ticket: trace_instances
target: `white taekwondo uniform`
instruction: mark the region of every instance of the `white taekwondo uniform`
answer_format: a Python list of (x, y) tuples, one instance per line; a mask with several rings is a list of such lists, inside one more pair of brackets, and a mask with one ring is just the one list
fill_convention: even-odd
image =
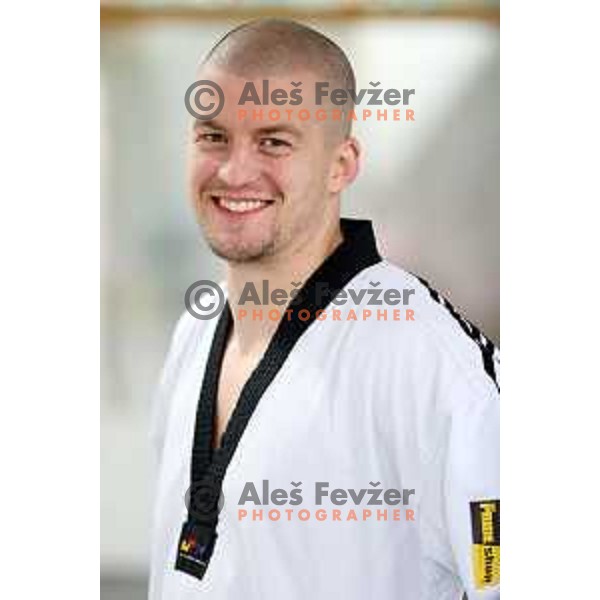
[[(220, 365), (232, 317), (228, 303), (218, 319), (199, 320), (185, 312), (176, 327), (157, 394), (152, 433), (158, 459), (149, 600), (306, 600), (311, 599), (446, 600), (499, 598), (499, 351), (422, 280), (380, 258), (370, 222), (341, 219), (344, 241), (309, 279), (290, 307), (296, 307), (291, 319), (282, 319), (268, 348), (243, 389), (218, 449), (211, 449), (211, 431)], [(368, 305), (374, 294), (359, 295), (364, 290), (416, 290), (403, 305)], [(193, 510), (194, 502), (184, 502), (192, 480), (198, 489), (204, 485), (222, 492), (222, 510), (215, 509), (212, 492)], [(368, 504), (377, 489), (414, 490), (398, 504)], [(335, 305), (331, 298), (342, 289), (360, 300)], [(263, 495), (263, 486), (288, 492), (287, 501)], [(315, 300), (317, 282), (327, 282), (332, 295)], [(311, 314), (323, 308), (327, 318), (297, 318), (302, 307)], [(317, 504), (317, 483), (326, 483), (329, 494)], [(333, 489), (346, 489), (347, 502), (334, 502)], [(246, 494), (249, 482), (254, 484), (261, 499)], [(301, 490), (301, 504), (290, 502), (294, 489)], [(388, 310), (387, 320), (373, 318), (383, 308)], [(354, 501), (364, 488), (369, 491), (359, 503)], [(371, 310), (373, 317), (364, 319), (364, 309)], [(395, 308), (402, 319), (392, 320)], [(340, 310), (334, 321), (332, 309)]]

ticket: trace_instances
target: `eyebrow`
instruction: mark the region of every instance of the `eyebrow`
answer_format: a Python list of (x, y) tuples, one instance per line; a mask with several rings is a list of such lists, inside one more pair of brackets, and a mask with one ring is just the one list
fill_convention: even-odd
[[(282, 123), (274, 125), (258, 128), (252, 132), (253, 134), (266, 135), (281, 133), (287, 133), (293, 136), (297, 139), (302, 139), (303, 135), (301, 130), (291, 124)], [(207, 129), (223, 131), (227, 132), (227, 128), (215, 119), (205, 121), (197, 119), (194, 119), (193, 126), (194, 131), (201, 129)]]
[(196, 130), (203, 128), (219, 130), (227, 131), (225, 130), (227, 129), (216, 120), (214, 119), (203, 121), (205, 120), (194, 119), (193, 124), (193, 129)]
[(282, 123), (277, 125), (270, 126), (257, 129), (256, 132), (263, 135), (267, 135), (277, 133), (288, 133), (293, 136), (299, 139), (302, 138), (302, 134), (301, 130), (294, 126), (289, 124)]

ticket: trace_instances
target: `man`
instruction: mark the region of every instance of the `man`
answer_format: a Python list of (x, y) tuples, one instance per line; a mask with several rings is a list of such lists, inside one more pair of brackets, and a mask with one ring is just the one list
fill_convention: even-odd
[[(324, 80), (333, 88), (355, 90), (354, 73), (343, 51), (326, 37), (297, 23), (264, 19), (235, 28), (214, 47), (200, 67), (197, 79), (218, 84), (226, 102), (217, 117), (192, 121), (189, 154), (189, 195), (210, 248), (226, 262), (226, 305), (217, 319), (200, 320), (185, 312), (177, 325), (161, 380), (153, 431), (159, 459), (150, 587), (151, 600), (210, 599), (447, 599), (499, 597), (498, 356), (494, 346), (426, 283), (379, 257), (370, 222), (340, 219), (340, 196), (357, 176), (360, 150), (350, 131), (351, 100), (343, 108), (341, 119), (287, 119), (285, 109), (295, 107), (292, 92), (300, 83), (307, 92)], [(265, 83), (287, 93), (269, 100), (257, 118), (240, 118), (240, 103), (250, 81), (260, 91)], [(301, 105), (313, 116), (321, 106), (306, 92)], [(281, 110), (281, 119), (264, 119), (269, 108)]]

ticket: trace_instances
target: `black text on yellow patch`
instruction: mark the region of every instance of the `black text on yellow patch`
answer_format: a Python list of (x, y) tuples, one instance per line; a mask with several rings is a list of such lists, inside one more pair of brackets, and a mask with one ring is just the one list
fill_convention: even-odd
[(500, 575), (500, 500), (483, 500), (470, 503), (473, 544), (472, 552), (475, 588), (482, 589), (499, 585)]

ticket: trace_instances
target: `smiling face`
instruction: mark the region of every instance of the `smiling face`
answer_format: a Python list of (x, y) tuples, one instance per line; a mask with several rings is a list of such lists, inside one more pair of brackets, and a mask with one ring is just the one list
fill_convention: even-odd
[[(355, 177), (357, 152), (355, 141), (339, 138), (330, 126), (313, 118), (301, 122), (295, 115), (290, 121), (285, 110), (309, 109), (313, 116), (317, 107), (310, 102), (308, 90), (314, 89), (315, 77), (306, 72), (297, 72), (287, 77), (268, 77), (270, 90), (280, 88), (292, 91), (291, 81), (303, 81), (303, 104), (298, 106), (268, 104), (259, 106), (253, 104), (237, 105), (248, 80), (215, 67), (203, 70), (201, 78), (215, 81), (224, 92), (225, 104), (219, 115), (212, 121), (194, 120), (191, 127), (188, 157), (188, 190), (199, 222), (209, 245), (218, 256), (234, 262), (254, 261), (291, 252), (299, 252), (316, 237), (324, 235), (324, 227), (339, 226), (339, 192)], [(280, 118), (274, 122), (267, 116), (272, 109), (279, 110)], [(264, 77), (251, 80), (260, 94)], [(263, 119), (252, 120), (252, 112), (261, 110)], [(240, 109), (247, 110), (248, 117), (240, 118)]]

